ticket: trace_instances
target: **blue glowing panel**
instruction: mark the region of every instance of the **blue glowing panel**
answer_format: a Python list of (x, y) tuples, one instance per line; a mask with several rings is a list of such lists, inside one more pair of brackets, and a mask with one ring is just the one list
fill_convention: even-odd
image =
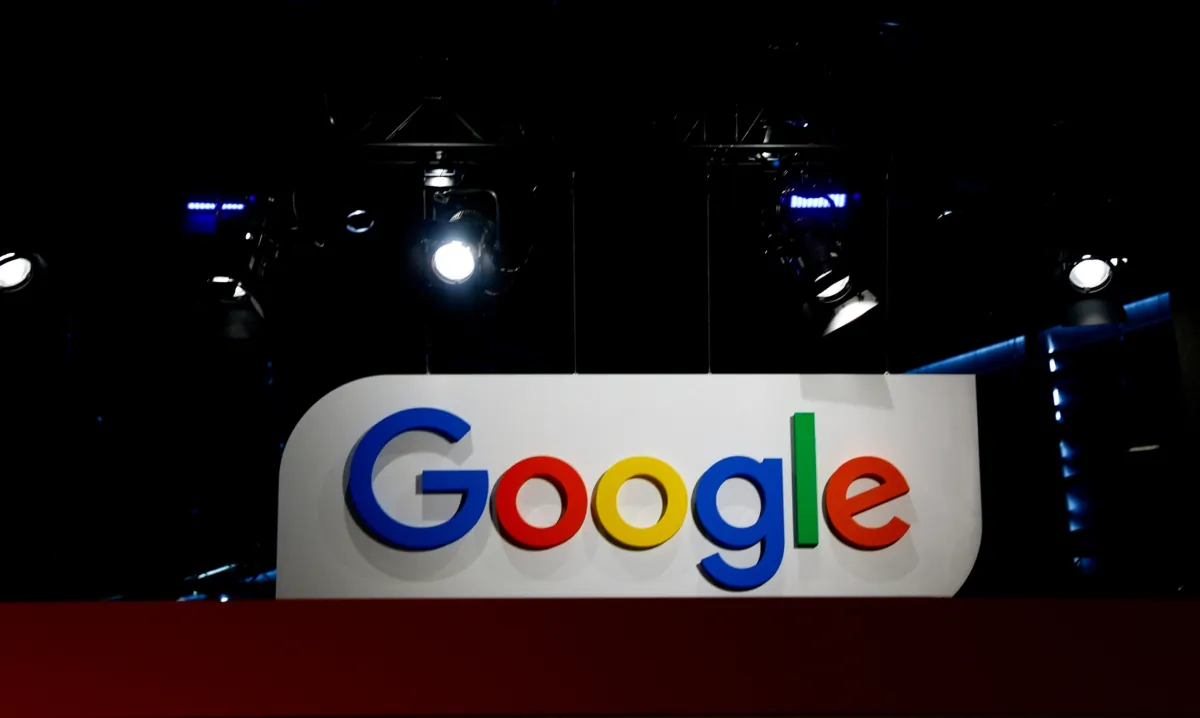
[(1144, 326), (1170, 320), (1171, 316), (1170, 299), (1169, 293), (1164, 293), (1125, 304), (1124, 307), (1127, 317), (1126, 326), (1133, 325), (1129, 328)]
[(213, 202), (187, 202), (187, 209), (193, 211), (211, 211), (216, 210), (217, 204)]
[[(1067, 350), (1110, 336), (1115, 332), (1126, 331), (1171, 320), (1169, 294), (1164, 293), (1123, 305), (1128, 319), (1119, 329), (1111, 326), (1091, 327), (1058, 327), (1044, 331), (1047, 353), (1053, 356), (1060, 347)], [(979, 374), (1016, 366), (1024, 360), (1024, 337), (1015, 338), (914, 369), (909, 373), (968, 373)], [(845, 195), (829, 195), (825, 197), (804, 197), (790, 195), (791, 206), (836, 207), (831, 198), (839, 198), (844, 203)], [(1062, 364), (1056, 356), (1049, 359), (1050, 372), (1055, 373), (1062, 369)], [(1056, 388), (1053, 402), (1057, 407), (1063, 403), (1064, 398)], [(1055, 334), (1062, 340), (1056, 343)]]
[(1024, 361), (1025, 349), (1025, 337), (1017, 337), (1012, 339), (914, 369), (909, 373), (928, 374), (981, 374), (1013, 367)]
[(241, 203), (223, 203), (221, 206), (221, 210), (226, 211), (240, 211), (245, 209), (245, 204)]

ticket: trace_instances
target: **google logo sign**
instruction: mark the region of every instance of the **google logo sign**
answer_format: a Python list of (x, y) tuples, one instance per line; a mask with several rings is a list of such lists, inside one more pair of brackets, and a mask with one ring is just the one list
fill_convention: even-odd
[[(505, 539), (527, 550), (540, 551), (564, 544), (578, 533), (590, 513), (600, 532), (615, 545), (630, 550), (650, 550), (667, 542), (681, 529), (689, 514), (688, 489), (678, 472), (662, 459), (642, 455), (618, 460), (592, 486), (590, 504), (585, 479), (565, 460), (550, 456), (534, 456), (519, 460), (501, 474), (490, 494), (497, 522)], [(768, 582), (780, 569), (787, 541), (784, 523), (785, 487), (783, 459), (730, 456), (717, 461), (703, 473), (692, 489), (690, 512), (701, 533), (717, 547), (734, 550), (760, 548), (759, 560), (750, 567), (733, 567), (717, 551), (702, 559), (697, 567), (716, 587), (736, 591), (752, 590)], [(389, 442), (407, 432), (429, 432), (455, 444), (468, 435), (471, 425), (455, 414), (436, 408), (411, 408), (391, 414), (368, 429), (352, 451), (345, 497), (348, 507), (363, 530), (380, 543), (407, 551), (431, 550), (459, 541), (477, 524), (488, 508), (489, 476), (486, 470), (423, 470), (421, 492), (461, 494), (458, 510), (451, 518), (436, 526), (414, 526), (397, 521), (383, 509), (372, 486), (375, 463)], [(818, 493), (814, 413), (796, 413), (791, 417), (792, 457), (793, 547), (800, 549), (816, 547), (821, 509), (833, 534), (844, 543), (862, 550), (879, 550), (895, 544), (908, 532), (909, 524), (895, 516), (880, 527), (860, 525), (855, 516), (908, 493), (908, 483), (901, 471), (885, 459), (861, 455), (838, 466), (826, 483), (823, 499)], [(617, 496), (622, 485), (635, 477), (654, 483), (662, 497), (662, 513), (651, 527), (630, 525), (618, 511)], [(517, 508), (517, 495), (523, 485), (533, 477), (548, 481), (556, 488), (562, 503), (561, 515), (552, 526), (540, 527), (527, 523)], [(736, 477), (752, 484), (761, 499), (761, 513), (751, 526), (735, 526), (725, 520), (718, 511), (717, 494), (723, 483)], [(862, 477), (875, 483), (865, 491), (848, 496), (851, 485)]]

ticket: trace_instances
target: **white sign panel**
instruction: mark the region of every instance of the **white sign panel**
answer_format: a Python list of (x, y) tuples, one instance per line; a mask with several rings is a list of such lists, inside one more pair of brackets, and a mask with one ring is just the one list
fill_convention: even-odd
[(277, 596), (281, 598), (458, 597), (951, 596), (961, 587), (974, 563), (982, 534), (975, 383), (973, 376), (725, 375), (374, 376), (342, 386), (318, 401), (298, 423), (283, 453), (279, 488)]

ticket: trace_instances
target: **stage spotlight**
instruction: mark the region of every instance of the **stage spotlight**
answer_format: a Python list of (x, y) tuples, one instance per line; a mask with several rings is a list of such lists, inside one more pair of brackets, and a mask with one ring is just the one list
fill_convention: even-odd
[(232, 278), (227, 276), (214, 276), (209, 279), (209, 283), (214, 285), (214, 292), (220, 299), (227, 300), (236, 300), (246, 296), (246, 291), (243, 285)]
[(864, 290), (849, 298), (834, 309), (833, 315), (822, 334), (826, 336), (860, 318), (878, 306), (878, 300), (869, 290)]
[(491, 253), (494, 249), (491, 238), (494, 225), (486, 217), (472, 210), (462, 210), (454, 214), (448, 222), (437, 227), (432, 237), (427, 242), (427, 260), (434, 276), (444, 284), (456, 285), (471, 281), (475, 283), (488, 281), (488, 275), (476, 281), (480, 273), (491, 274), (487, 271), (491, 265)]
[(848, 267), (841, 243), (838, 239), (829, 235), (825, 227), (803, 228), (803, 233), (793, 246), (793, 261), (801, 278), (811, 283), (808, 296), (815, 296), (817, 300), (824, 304), (832, 304), (846, 297), (851, 288)]
[(375, 223), (374, 220), (367, 211), (359, 209), (351, 212), (347, 215), (346, 222), (346, 229), (350, 232), (356, 234), (361, 234), (366, 232), (373, 228)]
[(426, 187), (439, 188), (447, 188), (454, 187), (457, 183), (458, 178), (456, 170), (445, 168), (431, 168), (424, 171), (424, 183)]
[(1068, 278), (1072, 286), (1078, 291), (1085, 294), (1095, 293), (1105, 288), (1111, 281), (1113, 274), (1113, 268), (1108, 262), (1090, 255), (1084, 255), (1069, 269)]
[[(848, 274), (841, 278), (835, 280), (817, 292), (816, 296), (818, 300), (824, 303), (833, 303), (847, 295), (850, 289), (850, 278)], [(815, 283), (819, 286), (834, 273), (830, 270), (816, 278)]]
[(434, 251), (432, 261), (434, 271), (442, 281), (452, 284), (462, 283), (468, 279), (474, 274), (476, 266), (476, 258), (474, 250), (464, 241), (453, 239), (440, 244)]
[(1118, 253), (1114, 251), (1098, 255), (1084, 254), (1080, 255), (1067, 251), (1064, 257), (1076, 257), (1062, 261), (1061, 267), (1067, 281), (1062, 283), (1073, 291), (1065, 291), (1063, 325), (1068, 326), (1090, 326), (1121, 323), (1127, 319), (1121, 300), (1117, 276), (1120, 257), (1104, 259)]
[(212, 337), (227, 340), (249, 340), (259, 336), (264, 325), (264, 314), (262, 306), (249, 287), (240, 279), (225, 275), (211, 275), (203, 285), (206, 291), (200, 298), (201, 302), (197, 305), (198, 315), (213, 333)]
[(13, 253), (0, 254), (0, 291), (9, 292), (24, 288), (33, 278), (34, 263), (32, 259)]

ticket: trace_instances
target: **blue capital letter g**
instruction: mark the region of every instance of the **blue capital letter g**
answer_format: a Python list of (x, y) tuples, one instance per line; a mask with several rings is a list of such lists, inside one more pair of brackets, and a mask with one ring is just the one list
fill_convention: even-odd
[(385, 446), (394, 438), (409, 431), (425, 431), (437, 434), (452, 443), (458, 442), (470, 431), (470, 425), (454, 414), (434, 408), (413, 408), (395, 413), (378, 422), (365, 433), (352, 453), (346, 497), (347, 505), (365, 530), (380, 542), (405, 550), (429, 550), (452, 543), (465, 535), (479, 520), (487, 505), (488, 479), (486, 470), (432, 470), (422, 472), (421, 491), (427, 493), (459, 493), (463, 495), (458, 511), (448, 520), (436, 526), (420, 527), (408, 525), (395, 520), (384, 511), (373, 490), (374, 464)]

